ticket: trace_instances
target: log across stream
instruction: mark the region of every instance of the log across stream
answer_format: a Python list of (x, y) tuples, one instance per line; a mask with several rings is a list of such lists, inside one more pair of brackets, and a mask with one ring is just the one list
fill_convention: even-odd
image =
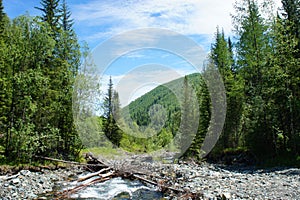
[[(294, 199), (299, 199), (300, 193), (300, 169), (296, 168), (284, 168), (260, 169), (253, 166), (228, 166), (205, 163), (181, 162), (174, 164), (165, 164), (155, 161), (143, 162), (139, 162), (140, 158), (136, 158), (123, 160), (108, 160), (96, 158), (88, 164), (84, 164), (87, 168), (81, 171), (78, 176), (67, 184), (55, 194), (55, 198), (59, 199), (70, 198), (75, 198), (80, 199), (78, 195), (90, 194), (97, 191), (103, 195), (110, 194), (117, 194), (121, 195), (115, 199), (146, 199), (147, 195), (162, 195), (168, 199), (193, 199)], [(151, 196), (147, 199), (160, 199), (160, 197)], [(101, 198), (90, 198), (93, 199), (113, 199), (115, 198)], [(143, 197), (136, 196), (139, 192)], [(123, 194), (119, 194), (118, 191), (124, 191)], [(6, 189), (4, 181), (4, 186), (0, 189)], [(98, 162), (98, 164), (91, 164), (94, 162)], [(93, 156), (89, 157), (93, 160)]]
[(141, 163), (138, 165), (122, 161), (115, 160), (110, 162), (97, 158), (91, 154), (87, 154), (86, 158), (88, 165), (85, 167), (91, 172), (84, 175), (82, 175), (67, 188), (61, 191), (56, 193), (57, 199), (75, 198), (86, 197), (92, 198), (94, 193), (101, 194), (103, 199), (107, 198), (109, 199), (114, 196), (123, 195), (129, 195), (130, 198), (141, 199), (137, 196), (142, 195), (144, 199), (159, 199), (163, 197), (163, 194), (169, 193), (167, 194), (178, 196), (182, 199), (193, 199), (200, 196), (200, 194), (193, 193), (187, 190), (183, 190), (178, 187), (174, 187), (168, 182), (167, 178), (162, 178), (156, 175), (158, 173), (153, 173), (153, 169), (147, 167)]

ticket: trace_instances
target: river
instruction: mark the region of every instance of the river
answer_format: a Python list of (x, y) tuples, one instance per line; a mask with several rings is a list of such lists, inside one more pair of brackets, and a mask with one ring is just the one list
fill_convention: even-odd
[[(111, 199), (116, 200), (125, 200), (129, 199), (134, 200), (141, 200), (139, 199), (148, 200), (153, 200), (157, 199), (158, 200), (163, 197), (162, 193), (158, 192), (155, 187), (148, 187), (138, 181), (125, 180), (120, 178), (114, 178), (105, 182), (90, 186), (82, 190), (78, 193), (74, 194), (69, 197), (72, 199), (90, 199), (107, 200)], [(77, 182), (72, 182), (68, 187), (72, 187), (76, 186)], [(88, 180), (91, 181), (91, 179)]]

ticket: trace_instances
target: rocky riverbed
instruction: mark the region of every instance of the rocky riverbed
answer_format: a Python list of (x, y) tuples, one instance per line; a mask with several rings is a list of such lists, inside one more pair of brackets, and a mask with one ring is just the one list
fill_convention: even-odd
[(29, 170), (21, 170), (15, 174), (8, 174), (0, 177), (0, 200), (35, 199), (46, 199), (46, 196), (52, 192), (58, 187), (62, 186), (72, 180), (77, 178), (78, 174), (82, 174), (82, 168), (76, 167), (71, 168), (51, 170), (47, 169), (42, 169), (38, 172), (33, 172)]
[(197, 193), (202, 193), (202, 198), (205, 199), (294, 199), (300, 199), (300, 169), (295, 168), (283, 169), (271, 169), (265, 170), (246, 167), (242, 168), (234, 167), (229, 167), (213, 165), (205, 163), (199, 165), (186, 163), (184, 164), (178, 164), (166, 166), (162, 166), (161, 170), (155, 172), (160, 174), (161, 177), (172, 177), (170, 180), (174, 186), (189, 191)]
[[(300, 169), (294, 168), (290, 168), (272, 169), (264, 170), (247, 167), (242, 168), (236, 167), (228, 167), (204, 163), (199, 165), (191, 163), (169, 164), (160, 164), (156, 162), (144, 163), (140, 166), (140, 169), (153, 171), (150, 177), (155, 181), (160, 181), (173, 186), (175, 188), (181, 189), (192, 192), (202, 194), (202, 199), (300, 199)], [(53, 190), (57, 190), (57, 186), (66, 187), (82, 173), (85, 173), (82, 168), (76, 167), (65, 169), (50, 170), (44, 169), (39, 172), (32, 172), (28, 170), (20, 170), (16, 175), (11, 175), (0, 176), (0, 199), (46, 199), (45, 197), (50, 194)], [(165, 199), (172, 199), (170, 196)], [(174, 195), (173, 199), (177, 199)]]

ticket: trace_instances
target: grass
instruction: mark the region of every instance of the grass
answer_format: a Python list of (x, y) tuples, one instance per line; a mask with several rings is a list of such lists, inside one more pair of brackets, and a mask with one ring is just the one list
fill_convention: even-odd
[(82, 157), (87, 153), (91, 153), (96, 156), (101, 156), (108, 159), (112, 159), (116, 157), (123, 156), (121, 155), (125, 153), (120, 150), (115, 148), (109, 147), (94, 147), (92, 148), (88, 148), (84, 149), (81, 151), (81, 155)]

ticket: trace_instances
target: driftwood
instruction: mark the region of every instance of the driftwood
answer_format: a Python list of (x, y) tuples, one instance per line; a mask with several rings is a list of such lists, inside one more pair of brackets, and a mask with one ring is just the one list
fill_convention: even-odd
[(5, 181), (6, 181), (16, 178), (21, 174), (19, 173), (16, 174), (11, 176), (4, 176), (0, 177), (0, 179), (4, 180)]
[(135, 170), (130, 171), (126, 170), (119, 169), (118, 167), (114, 166), (116, 164), (109, 164), (96, 158), (92, 154), (88, 154), (84, 157), (86, 157), (88, 163), (92, 168), (88, 168), (91, 172), (94, 169), (98, 169), (97, 171), (95, 170), (91, 173), (88, 174), (82, 177), (78, 178), (77, 182), (79, 183), (85, 181), (87, 183), (83, 183), (73, 188), (65, 190), (56, 194), (58, 199), (63, 199), (67, 198), (71, 195), (91, 185), (106, 181), (112, 178), (116, 177), (120, 177), (128, 179), (133, 179), (158, 187), (161, 192), (177, 194), (180, 199), (196, 199), (200, 195), (191, 192), (176, 188), (166, 184), (164, 180), (158, 178), (157, 176), (155, 180), (151, 180), (150, 175), (143, 172), (138, 172)]
[(97, 163), (93, 164), (89, 163), (83, 163), (71, 161), (62, 160), (58, 159), (51, 158), (49, 157), (35, 156), (33, 157), (39, 158), (44, 160), (48, 160), (51, 161), (64, 163), (68, 164), (81, 166), (94, 167), (104, 167), (107, 166), (102, 163)]
[(95, 176), (99, 176), (102, 177), (102, 173), (106, 171), (108, 171), (112, 168), (109, 167), (107, 168), (101, 169), (101, 170), (97, 172), (91, 173), (78, 179), (78, 182), (81, 182), (91, 178)]

